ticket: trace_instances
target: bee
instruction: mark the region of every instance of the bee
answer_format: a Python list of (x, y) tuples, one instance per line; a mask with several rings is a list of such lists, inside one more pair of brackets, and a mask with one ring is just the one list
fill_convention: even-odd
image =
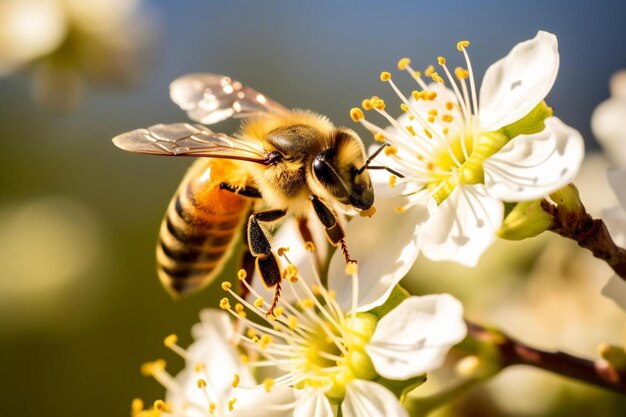
[[(266, 226), (283, 218), (289, 213), (300, 219), (300, 225), (306, 224), (308, 213), (313, 212), (325, 230), (329, 243), (342, 249), (346, 262), (352, 262), (345, 243), (345, 235), (336, 213), (335, 208), (369, 210), (374, 203), (374, 192), (367, 168), (385, 168), (367, 166), (374, 156), (367, 159), (363, 142), (354, 130), (334, 126), (327, 117), (305, 110), (290, 110), (254, 90), (226, 76), (206, 73), (185, 75), (170, 84), (170, 97), (195, 123), (159, 124), (121, 134), (113, 139), (115, 146), (130, 152), (158, 155), (200, 157), (191, 166), (170, 202), (160, 229), (157, 250), (157, 269), (160, 280), (171, 293), (179, 295), (204, 287), (218, 275), (240, 237), (247, 218), (246, 239), (254, 266), (266, 287), (275, 291), (269, 314), (273, 312), (281, 292), (281, 272), (277, 258), (272, 249)], [(231, 136), (211, 130), (206, 126), (232, 117), (242, 118), (239, 132)], [(301, 227), (304, 239), (311, 234)]]

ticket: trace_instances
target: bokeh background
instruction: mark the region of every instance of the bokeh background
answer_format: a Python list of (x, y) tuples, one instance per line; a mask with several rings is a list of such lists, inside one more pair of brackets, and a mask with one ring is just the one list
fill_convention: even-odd
[[(4, 416), (126, 416), (132, 398), (142, 397), (150, 401), (162, 397), (162, 388), (139, 374), (141, 363), (163, 356), (175, 371), (182, 363), (162, 346), (163, 337), (174, 331), (185, 345), (190, 341), (189, 329), (201, 308), (213, 305), (221, 293), (216, 288), (176, 303), (162, 290), (154, 271), (154, 246), (159, 224), (167, 204), (190, 160), (130, 155), (114, 148), (109, 139), (122, 132), (156, 123), (184, 121), (186, 116), (168, 99), (168, 82), (185, 73), (203, 71), (228, 74), (290, 107), (308, 108), (327, 115), (338, 124), (352, 125), (347, 111), (365, 96), (389, 94), (377, 78), (380, 70), (393, 69), (399, 57), (410, 56), (416, 68), (424, 68), (440, 55), (461, 64), (455, 42), (468, 38), (473, 66), (479, 76), (516, 43), (533, 37), (540, 28), (558, 34), (561, 57), (559, 77), (547, 100), (561, 118), (584, 133), (589, 150), (599, 149), (591, 134), (589, 120), (594, 107), (608, 97), (608, 77), (626, 64), (626, 3), (619, 0), (593, 2), (582, 0), (533, 2), (465, 1), (330, 2), (157, 0), (134, 1), (0, 0), (0, 389)], [(413, 269), (412, 291), (449, 291), (465, 301), (470, 317), (498, 325), (529, 342), (591, 356), (598, 342), (623, 343), (625, 317), (597, 293), (610, 273), (590, 256), (567, 243), (545, 237), (518, 244), (501, 243), (488, 252), (478, 271), (422, 262)], [(625, 416), (626, 402), (619, 397), (531, 369), (510, 370), (440, 413), (459, 416)], [(580, 181), (596, 212), (614, 203), (604, 181), (605, 157), (594, 156)], [(19, 20), (8, 11), (14, 2), (37, 5), (33, 18)], [(37, 32), (50, 31), (44, 43), (37, 43)], [(237, 125), (226, 122), (218, 127), (230, 133)], [(19, 37), (10, 38), (12, 24)]]

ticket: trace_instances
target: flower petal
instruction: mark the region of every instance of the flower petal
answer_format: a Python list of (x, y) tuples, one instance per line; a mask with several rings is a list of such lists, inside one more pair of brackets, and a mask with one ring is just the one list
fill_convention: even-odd
[(334, 415), (330, 402), (321, 389), (317, 389), (310, 392), (304, 391), (297, 403), (292, 417), (333, 417)]
[(391, 391), (381, 385), (374, 382), (357, 379), (349, 383), (346, 387), (346, 394), (341, 407), (343, 417), (386, 417), (390, 416), (397, 417), (408, 417), (408, 413)]
[(534, 39), (517, 44), (508, 55), (492, 65), (485, 74), (480, 91), (479, 117), (483, 128), (489, 131), (493, 131), (519, 120), (527, 114), (544, 99), (552, 87), (556, 78), (559, 66), (558, 44), (556, 36), (540, 30)]
[(499, 151), (484, 162), (485, 184), (490, 195), (503, 201), (514, 202), (536, 200), (544, 197), (570, 183), (577, 174), (584, 156), (584, 143), (583, 139), (578, 131), (566, 125), (557, 118), (551, 117), (545, 120), (545, 129), (539, 133), (528, 135), (518, 135), (510, 141)]
[(613, 275), (609, 280), (602, 290), (602, 294), (606, 297), (614, 301), (620, 308), (626, 312), (626, 281), (617, 275)]
[(626, 98), (611, 98), (598, 105), (592, 114), (591, 123), (592, 132), (604, 150), (607, 156), (621, 167), (626, 168)]
[(459, 185), (453, 191), (434, 211), (430, 219), (420, 229), (418, 240), (419, 248), (427, 258), (437, 261), (453, 261), (469, 267), (475, 266), (483, 252), (492, 244), (502, 223), (504, 205), (498, 200), (488, 195), (483, 185), (477, 184), (475, 185)]
[[(405, 197), (398, 197), (391, 199), (381, 199), (377, 205), (377, 211), (372, 218), (354, 217), (345, 229), (347, 246), (351, 256), (358, 261), (358, 311), (365, 311), (380, 305), (386, 300), (393, 288), (404, 276), (412, 266), (418, 254), (416, 240), (418, 225), (428, 217), (428, 209), (422, 205), (416, 205), (402, 213), (397, 213), (394, 208), (406, 205), (409, 200)], [(352, 279), (345, 274), (345, 261), (340, 249), (333, 256), (329, 268), (328, 289), (335, 291), (339, 305), (347, 312), (352, 309)]]
[[(247, 417), (251, 416), (260, 417), (294, 417), (294, 410), (296, 406), (299, 393), (298, 390), (285, 386), (273, 387), (269, 393), (263, 387), (245, 390), (240, 390), (232, 413), (225, 412), (221, 415), (233, 417)], [(204, 416), (209, 415), (205, 412)]]
[(425, 373), (441, 366), (449, 349), (463, 339), (466, 334), (466, 327), (463, 317), (463, 308), (460, 302), (449, 294), (441, 294), (440, 295), (412, 296), (406, 299), (379, 321), (373, 336), (366, 346), (367, 351), (378, 374), (386, 378), (397, 380), (405, 380)]
[(607, 172), (607, 176), (610, 184), (618, 199), (622, 207), (626, 211), (626, 170), (622, 170), (612, 169)]

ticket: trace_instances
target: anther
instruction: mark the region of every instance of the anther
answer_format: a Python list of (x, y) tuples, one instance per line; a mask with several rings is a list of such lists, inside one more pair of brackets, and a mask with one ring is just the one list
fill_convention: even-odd
[(199, 373), (206, 369), (206, 365), (203, 363), (196, 363), (194, 367), (195, 372), (198, 373)]
[(413, 93), (411, 93), (413, 97), (416, 101), (422, 98), (420, 92), (415, 90), (413, 91), (411, 92)]
[(435, 117), (433, 116), (428, 116), (427, 120), (429, 121), (427, 122), (434, 123), (435, 119)]
[(225, 297), (221, 299), (219, 305), (221, 309), (225, 310), (229, 310), (231, 307), (228, 298)]
[(425, 135), (430, 139), (434, 138), (433, 137), (433, 136), (429, 129), (425, 128), (423, 130)]
[(373, 101), (373, 103), (375, 108), (381, 111), (385, 109), (385, 103), (383, 99), (377, 99)]
[(409, 108), (405, 103), (401, 103), (400, 108), (401, 106), (401, 109), (405, 112), (409, 112)]
[(442, 129), (444, 130), (442, 131), (444, 135), (447, 135), (449, 133), (449, 129), (446, 127)]
[(449, 123), (453, 121), (453, 116), (448, 114), (444, 114), (442, 117), (442, 121)]
[(443, 84), (444, 82), (443, 78), (436, 72), (433, 72), (431, 75), (432, 80), (438, 83)]
[(386, 82), (390, 80), (391, 79), (391, 75), (389, 72), (383, 71), (380, 75), (380, 80), (384, 82)]
[(280, 247), (277, 249), (277, 253), (279, 257), (281, 257), (287, 252), (289, 252), (289, 248), (287, 247)]
[(364, 110), (369, 111), (373, 109), (373, 105), (371, 100), (369, 99), (364, 99), (361, 104)]
[(153, 405), (154, 409), (158, 411), (163, 411), (165, 408), (165, 402), (162, 400), (156, 400)]
[(428, 113), (430, 115), (436, 116), (438, 114), (437, 110), (433, 108), (434, 109), (429, 110)]
[(236, 303), (235, 307), (235, 311), (238, 313), (242, 313), (240, 312), (244, 311), (244, 306), (240, 303)]
[(205, 380), (201, 378), (197, 380), (197, 387), (200, 389), (206, 388), (207, 384), (206, 380)]
[(259, 340), (259, 346), (263, 349), (267, 348), (267, 347), (273, 340), (271, 336), (266, 334), (263, 334)]
[(433, 91), (430, 91), (426, 93), (426, 99), (430, 101), (434, 101), (437, 97), (437, 92)]
[(284, 273), (285, 278), (291, 280), (292, 277), (297, 277), (298, 273), (298, 269), (295, 265), (291, 264), (290, 264), (285, 268)]
[(305, 243), (305, 250), (306, 250), (310, 252), (315, 252), (316, 248), (314, 243), (312, 241), (308, 241), (306, 242)]
[(369, 206), (371, 207), (365, 210), (361, 210), (359, 213), (359, 216), (362, 217), (370, 217), (370, 218), (375, 214), (376, 210), (375, 206)]
[[(413, 127), (414, 126), (408, 125), (406, 128), (412, 136), (416, 136), (417, 135)], [(386, 151), (385, 149), (385, 154), (388, 155), (397, 153), (397, 149), (396, 152), (390, 153), (393, 151), (389, 151), (389, 147), (387, 147)]]
[(405, 58), (400, 59), (397, 64), (397, 68), (402, 71), (403, 70), (407, 69), (407, 68), (410, 64), (410, 59), (405, 57)]
[(266, 378), (263, 382), (264, 387), (266, 392), (270, 392), (272, 388), (275, 383), (274, 379), (270, 378)]
[(440, 56), (437, 58), (439, 65), (444, 66), (446, 63), (446, 61), (444, 57)]
[(389, 181), (388, 181), (390, 188), (394, 188), (396, 184), (397, 178), (397, 176), (393, 175), (392, 174), (389, 178)]
[(234, 404), (235, 404), (237, 400), (236, 398), (232, 398), (232, 399), (228, 401), (228, 408), (231, 413), (234, 409)]
[(209, 411), (212, 415), (215, 412), (216, 408), (216, 403), (214, 402), (210, 402), (209, 405)]
[(297, 328), (298, 322), (297, 318), (294, 316), (289, 316), (287, 326), (288, 324), (289, 329), (294, 330)]
[(140, 368), (140, 372), (145, 376), (154, 376), (158, 372), (164, 370), (166, 366), (166, 362), (162, 359), (158, 359), (158, 360), (151, 362), (144, 363)]
[(405, 208), (402, 206), (397, 206), (399, 207), (395, 207), (395, 209), (394, 209), (396, 213), (400, 214), (405, 212)]
[(353, 121), (356, 122), (360, 121), (360, 120), (364, 119), (364, 115), (361, 109), (357, 108), (352, 108), (350, 111), (350, 115)]
[(460, 67), (456, 67), (454, 71), (455, 75), (457, 78), (457, 79), (461, 80), (465, 79), (469, 77), (469, 72), (466, 70)]
[(297, 302), (298, 306), (302, 308), (303, 309), (307, 309), (312, 308), (315, 306), (315, 302), (311, 299), (309, 298), (305, 298), (301, 300), (300, 300)]
[(450, 101), (447, 101), (445, 104), (447, 110), (452, 110), (454, 106), (454, 103)]
[(274, 310), (274, 316), (277, 318), (281, 316), (284, 313), (285, 309), (283, 306), (277, 306)]
[(171, 334), (165, 338), (164, 341), (164, 345), (169, 348), (170, 348), (177, 344), (178, 339), (176, 334)]
[(385, 142), (385, 137), (384, 135), (380, 133), (375, 133), (374, 136), (375, 141), (383, 143)]
[(239, 374), (235, 373), (234, 376), (233, 380), (231, 384), (231, 386), (236, 389), (240, 381), (240, 377)]
[(139, 398), (135, 398), (131, 403), (131, 415), (135, 416), (134, 415), (139, 413), (144, 410), (144, 401)]
[(232, 288), (232, 284), (230, 282), (226, 281), (224, 281), (223, 283), (222, 281), (221, 288), (225, 291), (227, 291), (231, 289)]
[(241, 281), (245, 280), (247, 277), (247, 273), (244, 269), (240, 269), (238, 272), (238, 279)]
[(257, 335), (257, 334), (256, 330), (252, 328), (248, 328), (246, 332), (246, 336), (250, 338), (250, 339), (254, 339)]
[[(387, 146), (384, 150), (385, 155), (389, 156), (394, 155), (398, 153), (398, 151), (397, 147), (393, 146)], [(410, 127), (412, 126), (408, 126), (407, 129)]]
[(434, 73), (435, 69), (433, 65), (429, 65), (424, 72), (425, 76), (430, 77)]
[(264, 299), (263, 297), (259, 297), (254, 301), (253, 305), (258, 308), (262, 307), (264, 303)]
[(356, 263), (352, 262), (351, 262), (347, 264), (346, 265), (345, 270), (345, 274), (348, 275), (353, 275), (357, 273), (358, 271), (358, 266)]
[(466, 40), (462, 40), (464, 41), (459, 41), (457, 44), (457, 50), (460, 51), (464, 51), (462, 50), (470, 45), (470, 42)]

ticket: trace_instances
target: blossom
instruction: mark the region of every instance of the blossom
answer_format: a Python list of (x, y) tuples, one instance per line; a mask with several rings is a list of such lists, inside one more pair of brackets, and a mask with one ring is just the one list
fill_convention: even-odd
[[(450, 295), (407, 296), (403, 291), (384, 288), (373, 278), (361, 279), (354, 263), (347, 266), (350, 276), (328, 276), (328, 287), (337, 287), (336, 280), (349, 282), (341, 296), (324, 285), (315, 264), (314, 247), (307, 243), (307, 257), (312, 266), (313, 277), (303, 277), (284, 248), (279, 251), (286, 264), (282, 293), (291, 295), (290, 300), (282, 296), (272, 315), (266, 316), (270, 305), (254, 287), (247, 283), (242, 270), (239, 275), (242, 284), (249, 290), (250, 301), (240, 297), (226, 281), (222, 286), (230, 296), (222, 299), (220, 306), (231, 314), (245, 329), (238, 335), (240, 346), (249, 351), (247, 366), (273, 372), (260, 385), (251, 389), (265, 395), (253, 395), (235, 406), (237, 415), (255, 414), (260, 409), (273, 416), (332, 416), (339, 408), (343, 416), (407, 416), (406, 412), (398, 398), (403, 392), (393, 392), (384, 382), (391, 380), (409, 387), (413, 383), (422, 382), (425, 373), (440, 366), (450, 348), (464, 338), (466, 331), (461, 304)], [(373, 293), (359, 290), (370, 285), (376, 288), (378, 309), (371, 309)]]
[(165, 361), (159, 360), (145, 364), (141, 369), (144, 374), (152, 376), (167, 389), (165, 401), (159, 399), (151, 410), (144, 410), (142, 401), (136, 400), (133, 404), (133, 417), (151, 417), (154, 411), (166, 411), (168, 416), (183, 417), (220, 417), (229, 415), (237, 401), (247, 394), (236, 388), (240, 385), (253, 385), (254, 381), (251, 371), (242, 361), (233, 343), (234, 337), (234, 329), (228, 315), (218, 310), (207, 309), (200, 313), (201, 321), (191, 329), (195, 340), (186, 350), (179, 346), (175, 335), (168, 336), (164, 341), (165, 345), (185, 359), (186, 366), (176, 377), (172, 377), (165, 369)]
[[(612, 237), (618, 246), (626, 247), (626, 170), (619, 170), (615, 169), (608, 172), (609, 181), (619, 201), (620, 205), (612, 208), (605, 211), (603, 217), (606, 224)], [(624, 279), (615, 274), (609, 280), (602, 291), (603, 294), (614, 301), (626, 312), (626, 283)]]
[(609, 83), (611, 95), (609, 99), (603, 102), (594, 110), (591, 120), (591, 125), (594, 135), (605, 151), (608, 157), (621, 167), (626, 168), (626, 89), (626, 70), (622, 70), (615, 73), (611, 78)]
[[(384, 130), (368, 120), (360, 109), (352, 109), (351, 116), (374, 133), (376, 139), (391, 145), (371, 164), (385, 166), (404, 178), (381, 171), (371, 171), (376, 190), (378, 212), (372, 219), (354, 218), (346, 229), (348, 244), (355, 258), (364, 260), (368, 267), (375, 264), (385, 277), (394, 280), (406, 272), (420, 252), (432, 260), (447, 260), (474, 267), (481, 255), (494, 241), (503, 221), (504, 203), (537, 200), (566, 185), (575, 177), (583, 158), (584, 144), (579, 133), (555, 117), (543, 101), (555, 81), (559, 63), (556, 36), (540, 31), (535, 38), (516, 45), (509, 54), (487, 70), (478, 96), (466, 41), (459, 42), (457, 48), (464, 56), (467, 68), (457, 67), (453, 76), (442, 56), (438, 58), (442, 76), (431, 65), (423, 74), (434, 81), (428, 85), (420, 73), (412, 69), (408, 58), (399, 61), (398, 68), (407, 71), (420, 86), (407, 99), (386, 72), (381, 73), (381, 80), (389, 84), (401, 100), (402, 115), (396, 120), (386, 110), (386, 103), (378, 97), (363, 100), (363, 108), (381, 114), (391, 126)], [(390, 248), (380, 247), (376, 253), (370, 249), (368, 236), (382, 236)], [(334, 258), (331, 271), (338, 270), (339, 261)], [(397, 248), (409, 248), (400, 253)]]

